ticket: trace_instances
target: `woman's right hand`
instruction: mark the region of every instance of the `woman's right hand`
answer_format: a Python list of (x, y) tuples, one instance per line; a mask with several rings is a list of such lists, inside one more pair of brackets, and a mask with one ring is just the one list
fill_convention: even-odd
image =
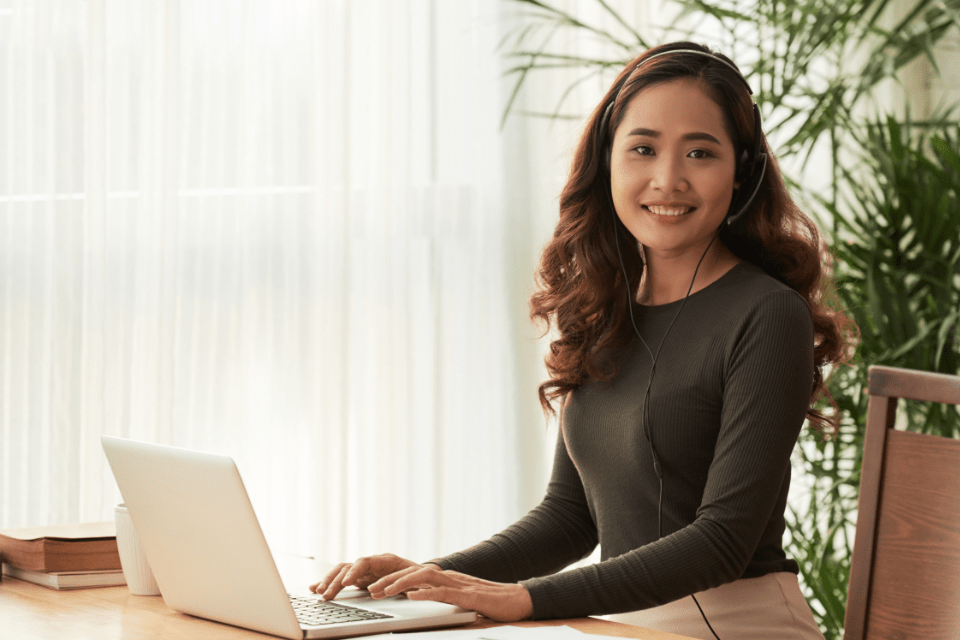
[(376, 556), (363, 557), (352, 563), (341, 563), (329, 572), (320, 582), (310, 585), (310, 591), (319, 594), (325, 600), (333, 599), (345, 587), (354, 586), (360, 589), (365, 589), (381, 578), (408, 568), (426, 566), (391, 554), (381, 554)]

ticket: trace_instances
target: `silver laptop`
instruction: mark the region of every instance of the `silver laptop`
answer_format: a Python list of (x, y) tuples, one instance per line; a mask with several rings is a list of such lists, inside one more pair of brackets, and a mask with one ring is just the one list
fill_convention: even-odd
[[(102, 445), (166, 605), (183, 613), (287, 638), (337, 638), (387, 632), (467, 624), (476, 620), (476, 613), (448, 604), (409, 600), (401, 596), (380, 600), (354, 593), (326, 603), (303, 587), (303, 594), (287, 593), (234, 461), (228, 457), (102, 435)], [(329, 613), (312, 610), (316, 607), (335, 609)]]

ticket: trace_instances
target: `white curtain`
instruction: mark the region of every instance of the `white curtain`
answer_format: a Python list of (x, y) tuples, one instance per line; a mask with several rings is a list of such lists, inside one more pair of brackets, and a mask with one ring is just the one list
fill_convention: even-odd
[(504, 99), (496, 48), (502, 26), (497, 3), (461, 0), (10, 0), (0, 1), (0, 528), (109, 518), (120, 497), (98, 441), (104, 433), (229, 454), (235, 458), (274, 549), (337, 560), (389, 549), (421, 560), (470, 545), (521, 515), (542, 490), (540, 440), (550, 440), (535, 409), (535, 385), (517, 383), (535, 351), (522, 307), (532, 282), (530, 259), (510, 254), (518, 247), (504, 195), (504, 157), (499, 121)]

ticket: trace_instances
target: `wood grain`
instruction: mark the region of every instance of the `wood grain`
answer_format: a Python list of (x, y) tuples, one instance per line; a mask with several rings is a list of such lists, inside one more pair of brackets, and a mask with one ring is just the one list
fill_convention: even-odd
[(882, 488), (882, 500), (877, 522), (870, 604), (866, 627), (869, 638), (886, 639), (918, 638), (931, 639), (960, 639), (960, 441), (907, 432), (890, 431), (887, 438), (886, 465)]
[(960, 440), (894, 430), (897, 404), (900, 399), (960, 405), (960, 376), (874, 366), (869, 371), (869, 403), (864, 445), (856, 537), (852, 561), (844, 633), (845, 640), (955, 640), (960, 637)]
[(871, 366), (869, 370), (869, 386), (871, 395), (910, 400), (916, 400), (949, 404), (960, 404), (960, 376), (931, 372), (907, 370), (893, 367), (879, 366)]
[[(68, 591), (57, 591), (6, 577), (0, 584), (0, 638), (22, 640), (182, 640), (261, 640), (274, 637), (181, 614), (167, 607), (160, 596), (147, 597), (131, 595), (125, 587), (116, 587)], [(593, 634), (648, 640), (692, 640), (684, 637), (594, 618), (516, 623), (526, 627), (565, 625)], [(494, 622), (483, 620), (475, 626), (480, 629), (498, 625)]]

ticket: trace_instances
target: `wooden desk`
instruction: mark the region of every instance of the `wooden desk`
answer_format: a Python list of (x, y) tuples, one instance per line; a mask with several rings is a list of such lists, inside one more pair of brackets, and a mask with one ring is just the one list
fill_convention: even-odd
[[(160, 596), (148, 597), (131, 595), (126, 587), (116, 587), (58, 591), (5, 577), (0, 582), (0, 638), (12, 640), (235, 640), (266, 640), (272, 636), (209, 621), (179, 613), (166, 606)], [(691, 640), (685, 637), (593, 618), (515, 623), (527, 627), (536, 626), (567, 625), (588, 633), (649, 640)], [(493, 622), (482, 620), (476, 627), (497, 626)]]

